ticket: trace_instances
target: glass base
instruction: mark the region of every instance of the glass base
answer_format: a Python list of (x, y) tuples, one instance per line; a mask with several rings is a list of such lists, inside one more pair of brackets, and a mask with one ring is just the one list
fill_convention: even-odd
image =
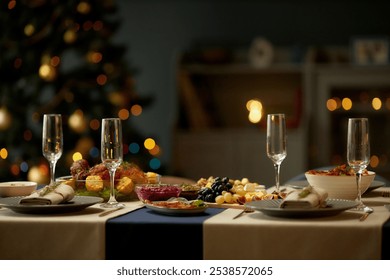
[(105, 208), (122, 208), (126, 206), (122, 203), (116, 202), (107, 202), (102, 204), (101, 203), (100, 207)]

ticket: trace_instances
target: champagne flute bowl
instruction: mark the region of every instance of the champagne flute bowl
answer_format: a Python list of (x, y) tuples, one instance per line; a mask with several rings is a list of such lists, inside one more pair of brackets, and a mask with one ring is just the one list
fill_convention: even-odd
[(287, 156), (286, 137), (286, 123), (284, 114), (267, 114), (267, 132), (266, 147), (267, 155), (273, 163), (275, 171), (275, 192), (279, 194), (280, 184), (280, 166), (282, 162)]
[(122, 129), (121, 122), (119, 118), (106, 118), (102, 120), (101, 139), (101, 159), (103, 163), (109, 171), (110, 179), (110, 195), (109, 200), (105, 203), (101, 204), (101, 207), (108, 208), (120, 208), (124, 207), (124, 203), (120, 203), (116, 200), (115, 191), (115, 174), (116, 170), (120, 165), (123, 161), (123, 152), (122, 133)]
[(50, 166), (50, 184), (51, 186), (55, 184), (55, 172), (56, 164), (58, 160), (61, 156), (63, 151), (63, 141), (62, 122), (62, 118), (60, 114), (45, 114), (43, 120), (42, 145), (42, 152), (44, 156), (48, 161)]

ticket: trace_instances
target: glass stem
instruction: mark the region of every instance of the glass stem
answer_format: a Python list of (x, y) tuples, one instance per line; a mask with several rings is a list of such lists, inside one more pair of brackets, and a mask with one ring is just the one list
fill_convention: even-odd
[(275, 188), (276, 193), (279, 193), (280, 183), (279, 177), (280, 173), (280, 164), (276, 164), (275, 162), (274, 166), (275, 172), (275, 182), (276, 184), (275, 183), (276, 190)]
[(359, 171), (360, 172), (356, 172), (356, 177), (357, 193), (357, 197), (356, 201), (360, 204), (358, 206), (359, 208), (362, 204), (361, 197), (361, 187), (360, 189), (361, 183), (361, 172)]
[(109, 171), (110, 181), (110, 197), (108, 203), (115, 203), (117, 202), (115, 196), (115, 190), (114, 186), (115, 182), (115, 171), (117, 170), (109, 168), (108, 171)]
[(53, 186), (55, 183), (55, 175), (56, 161), (51, 161), (49, 162), (50, 168), (50, 186)]

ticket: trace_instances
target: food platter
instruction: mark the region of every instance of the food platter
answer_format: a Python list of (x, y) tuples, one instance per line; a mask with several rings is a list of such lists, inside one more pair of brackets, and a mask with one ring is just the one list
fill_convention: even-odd
[(356, 201), (339, 199), (327, 199), (327, 207), (321, 208), (280, 208), (280, 204), (282, 201), (282, 199), (277, 199), (275, 200), (265, 200), (253, 201), (246, 204), (246, 206), (253, 209), (261, 212), (269, 216), (288, 218), (303, 218), (324, 217), (336, 215), (341, 213), (349, 209), (356, 207), (358, 204)]
[(191, 204), (191, 201), (189, 201), (183, 198), (173, 198), (167, 201), (156, 201), (148, 203), (145, 203), (145, 207), (155, 212), (166, 215), (196, 215), (201, 214), (209, 207), (205, 204), (204, 204), (196, 206), (189, 208), (182, 208), (177, 205), (177, 203), (180, 204), (187, 205)]
[(9, 197), (0, 199), (0, 206), (11, 209), (13, 211), (18, 213), (29, 214), (56, 214), (80, 211), (94, 204), (99, 203), (103, 201), (103, 199), (99, 197), (83, 196), (76, 196), (70, 201), (66, 203), (53, 205), (23, 205), (19, 203), (20, 199), (24, 197), (18, 196), (20, 197)]

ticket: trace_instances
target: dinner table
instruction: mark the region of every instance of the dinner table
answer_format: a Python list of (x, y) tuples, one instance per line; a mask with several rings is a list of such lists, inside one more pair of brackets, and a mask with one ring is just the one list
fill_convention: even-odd
[(321, 214), (310, 211), (305, 215), (293, 216), (285, 212), (276, 214), (257, 210), (236, 216), (243, 211), (243, 207), (221, 207), (213, 204), (196, 214), (168, 213), (161, 212), (148, 208), (139, 200), (124, 202), (125, 207), (114, 211), (100, 207), (100, 202), (76, 211), (25, 213), (16, 211), (3, 204), (0, 209), (0, 259), (5, 260), (104, 260), (158, 260), (162, 259), (175, 260), (254, 260), (258, 259), (285, 260), (302, 260), (306, 259), (321, 260), (353, 260), (366, 259), (371, 260), (390, 259), (389, 247), (390, 243), (390, 198), (388, 194), (390, 190), (389, 186), (382, 186), (363, 195), (363, 202), (375, 210), (364, 221), (360, 221), (362, 213), (351, 209), (341, 210), (335, 213)]

